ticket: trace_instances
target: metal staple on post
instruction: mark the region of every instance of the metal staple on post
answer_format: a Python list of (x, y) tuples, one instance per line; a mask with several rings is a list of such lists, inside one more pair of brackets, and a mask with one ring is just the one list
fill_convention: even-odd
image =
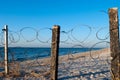
[(57, 80), (58, 66), (58, 58), (59, 46), (60, 32), (60, 26), (56, 25), (53, 27), (52, 34), (52, 41), (51, 54), (51, 72), (50, 70), (51, 76), (51, 80)]
[(9, 73), (8, 64), (8, 27), (9, 26), (5, 25), (3, 30), (4, 32), (4, 50), (5, 56), (4, 60), (6, 61), (4, 61), (5, 65), (5, 74), (8, 74)]
[(109, 17), (110, 31), (110, 47), (112, 60), (111, 61), (111, 68), (112, 76), (112, 80), (120, 80), (120, 64), (119, 66), (120, 62), (120, 53), (119, 48), (120, 50), (119, 45), (119, 25), (118, 21), (119, 23), (118, 18), (118, 9), (116, 8), (110, 8), (109, 11)]

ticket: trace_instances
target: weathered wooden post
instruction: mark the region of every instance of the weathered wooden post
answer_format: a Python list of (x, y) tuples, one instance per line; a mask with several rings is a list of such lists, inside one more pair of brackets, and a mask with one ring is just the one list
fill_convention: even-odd
[(111, 61), (111, 69), (112, 75), (111, 73), (112, 77), (112, 80), (120, 80), (120, 52), (119, 48), (120, 50), (119, 45), (119, 28), (118, 13), (118, 9), (116, 8), (110, 8), (109, 11), (109, 17), (110, 31), (110, 47), (112, 60)]
[(51, 76), (51, 80), (57, 80), (58, 66), (58, 60), (59, 46), (60, 32), (60, 26), (56, 25), (53, 26), (52, 35), (52, 41), (51, 54), (51, 72), (50, 70)]
[(8, 27), (9, 26), (5, 25), (3, 30), (4, 32), (4, 51), (5, 55), (4, 59), (5, 67), (5, 74), (8, 74), (9, 70), (8, 69)]

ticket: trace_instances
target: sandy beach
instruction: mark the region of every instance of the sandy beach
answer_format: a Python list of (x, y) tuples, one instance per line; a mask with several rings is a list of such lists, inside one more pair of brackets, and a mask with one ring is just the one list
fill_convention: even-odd
[[(58, 80), (111, 80), (110, 69), (110, 51), (107, 47), (106, 49), (104, 49), (93, 51), (86, 52), (82, 53), (78, 53), (74, 54), (70, 53), (68, 55), (60, 56), (59, 59), (58, 76)], [(31, 60), (20, 62), (10, 63), (10, 69), (11, 75), (8, 76), (8, 78), (5, 78), (1, 76), (1, 79), (8, 79), (12, 80), (14, 77), (14, 79), (23, 80), (23, 79), (30, 80), (50, 80), (50, 65), (51, 61), (50, 58), (37, 59), (37, 57), (35, 60)]]

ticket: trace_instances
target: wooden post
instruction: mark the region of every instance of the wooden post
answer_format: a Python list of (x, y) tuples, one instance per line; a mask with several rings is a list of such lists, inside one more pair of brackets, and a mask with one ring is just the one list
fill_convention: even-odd
[(4, 48), (5, 56), (4, 61), (5, 59), (4, 63), (5, 61), (5, 74), (8, 74), (9, 70), (8, 69), (8, 27), (9, 26), (5, 25), (3, 30), (4, 32), (4, 41), (5, 39), (4, 44)]
[(116, 8), (110, 8), (109, 11), (109, 17), (110, 31), (110, 47), (112, 60), (111, 61), (111, 68), (112, 80), (120, 80), (120, 58), (119, 43), (119, 25), (118, 21), (119, 23), (118, 18), (118, 9)]
[(60, 32), (60, 26), (56, 25), (53, 27), (52, 34), (52, 41), (51, 54), (51, 72), (50, 70), (51, 76), (51, 80), (57, 80), (58, 66), (58, 58), (59, 46)]

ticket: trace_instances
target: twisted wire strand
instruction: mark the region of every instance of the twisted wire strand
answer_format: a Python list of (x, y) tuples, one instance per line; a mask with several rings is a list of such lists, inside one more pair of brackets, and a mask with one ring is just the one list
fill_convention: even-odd
[(0, 34), (0, 46), (3, 46), (4, 44), (4, 37), (2, 36), (4, 36), (2, 31)]
[[(98, 41), (99, 42), (95, 42), (89, 49), (89, 55), (88, 57), (84, 56), (77, 56), (77, 58), (74, 54), (74, 52), (69, 49), (68, 50), (68, 54), (66, 55), (67, 59), (66, 62), (59, 62), (59, 72), (58, 72), (61, 76), (62, 78), (62, 73), (64, 76), (64, 72), (67, 77), (72, 76), (76, 76), (73, 74), (76, 74), (74, 70), (76, 70), (77, 69), (79, 77), (77, 78), (81, 79), (81, 77), (80, 76), (84, 74), (81, 72), (86, 72), (86, 73), (91, 71), (92, 68), (94, 70), (95, 67), (101, 67), (100, 69), (104, 68), (106, 64), (107, 65), (110, 65), (110, 56), (106, 56), (108, 57), (105, 59), (101, 57), (99, 56), (101, 55), (97, 55), (97, 57), (94, 57), (94, 54), (92, 54), (92, 50), (94, 50), (95, 46), (105, 42), (106, 46), (109, 45), (109, 33), (111, 32), (105, 32), (105, 35), (103, 36), (101, 36), (101, 32), (105, 30), (106, 28), (107, 27), (103, 27), (99, 29), (98, 29), (95, 35)], [(46, 62), (45, 64), (44, 61), (40, 61), (40, 57), (43, 55), (38, 55), (42, 52), (39, 52), (39, 54), (35, 54), (31, 57), (35, 58), (32, 61), (31, 58), (29, 55), (29, 50), (25, 50), (25, 48), (23, 52), (18, 53), (11, 49), (9, 49), (9, 53), (11, 61), (12, 62), (14, 62), (14, 66), (18, 61), (19, 68), (20, 66), (20, 71), (22, 71), (26, 74), (22, 74), (25, 76), (36, 77), (34, 76), (38, 74), (38, 77), (44, 76), (44, 77), (48, 76), (47, 77), (46, 79), (50, 80), (50, 75), (45, 75), (44, 73), (49, 71), (50, 69), (50, 63)], [(32, 27), (25, 27), (17, 31), (15, 31), (9, 30), (9, 36), (8, 34), (9, 41), (9, 45), (17, 44), (18, 43), (23, 40), (24, 41), (29, 43), (38, 41), (39, 42), (43, 44), (41, 45), (47, 44), (51, 44), (51, 42), (50, 42), (52, 38), (51, 37), (52, 33), (52, 29), (47, 27), (46, 28), (36, 29)], [(64, 30), (60, 31), (60, 34), (62, 38), (60, 39), (60, 43), (61, 45), (65, 44), (66, 45), (71, 45), (68, 47), (73, 48), (86, 48), (86, 44), (85, 46), (86, 41), (88, 41), (90, 37), (93, 30), (93, 27), (88, 25), (79, 25), (81, 26), (76, 26), (69, 30), (68, 31)], [(3, 56), (4, 50), (3, 51), (4, 41), (4, 36), (2, 31), (0, 34), (0, 47), (3, 47), (1, 48), (0, 49), (0, 60), (4, 60)], [(78, 38), (78, 35), (80, 34), (75, 34), (77, 30), (81, 30), (83, 28), (84, 28), (88, 31), (87, 34), (83, 34), (84, 36), (84, 37), (79, 36), (81, 39)], [(18, 57), (20, 57), (22, 55), (27, 59), (22, 61), (17, 60), (17, 59), (16, 56), (17, 54), (21, 54), (17, 56)], [(32, 31), (30, 32), (28, 32), (34, 34), (31, 36), (26, 36), (26, 35), (28, 31)], [(45, 54), (49, 56), (50, 56), (50, 52), (45, 50), (44, 49)], [(108, 12), (107, 12), (103, 10), (99, 11), (101, 12), (108, 15)], [(113, 73), (110, 69), (110, 73), (113, 77), (114, 75)], [(79, 66), (78, 68), (74, 67), (75, 65)], [(88, 70), (87, 70), (83, 67), (87, 67)], [(44, 35), (46, 34), (49, 34), (49, 36)], [(12, 63), (10, 63), (10, 66), (12, 66)], [(77, 63), (76, 61), (81, 61)], [(1, 63), (0, 63), (1, 66), (3, 64)], [(80, 65), (83, 64), (84, 62), (84, 65)], [(82, 34), (82, 33), (83, 32), (79, 33)], [(50, 61), (50, 59), (47, 60)], [(97, 62), (100, 61), (99, 63)], [(35, 51), (34, 49), (33, 51)], [(15, 70), (17, 70), (16, 68)], [(48, 32), (45, 32), (46, 31)]]
[[(25, 27), (21, 29), (20, 30), (20, 34), (25, 41), (26, 39), (26, 42), (32, 42), (36, 40), (37, 32), (37, 30), (31, 27)], [(34, 31), (35, 33), (35, 37), (34, 35), (33, 39), (29, 40), (27, 40), (23, 34), (23, 31), (27, 29), (30, 29)]]
[[(68, 39), (69, 41), (68, 32), (64, 31), (60, 31), (60, 43), (67, 43)], [(65, 35), (66, 37), (63, 41), (62, 39), (62, 35)], [(64, 37), (63, 36), (63, 38), (64, 38)]]
[[(41, 43), (50, 43), (51, 37), (49, 36), (49, 38), (47, 40), (42, 40), (40, 39), (42, 37), (43, 38), (42, 36), (40, 36), (41, 34), (40, 34), (40, 31), (46, 30), (50, 32), (48, 35), (50, 34), (50, 35), (52, 35), (51, 33), (52, 33), (52, 29), (51, 28), (43, 28), (37, 31), (37, 34), (36, 37), (39, 42), (41, 42)], [(42, 34), (44, 34), (43, 32)], [(39, 37), (40, 37), (40, 38)]]
[[(8, 35), (9, 33), (9, 39), (11, 43), (16, 43), (20, 41), (20, 34), (17, 32), (13, 31), (9, 31)], [(17, 38), (16, 39), (16, 37), (17, 37)]]
[(103, 30), (107, 28), (105, 27), (103, 28), (99, 29), (96, 34), (97, 39), (100, 40), (105, 40), (109, 39), (110, 35), (109, 37), (109, 32), (104, 36), (106, 37), (100, 38), (100, 37), (99, 33), (101, 33), (99, 32)]
[(74, 40), (79, 42), (80, 43), (84, 43), (88, 38), (91, 34), (92, 28), (91, 30), (91, 26), (85, 25), (80, 25), (79, 28), (82, 27), (83, 26), (87, 28), (88, 30), (89, 28), (89, 31), (87, 35), (88, 36), (84, 36), (86, 37), (81, 41), (77, 39), (73, 33), (73, 32), (76, 28), (79, 29), (76, 27), (74, 27), (74, 28), (70, 30), (71, 34), (71, 36)]
[[(74, 68), (75, 69), (78, 69), (81, 73), (81, 71), (85, 71), (87, 70), (83, 70), (82, 67), (84, 67), (88, 66), (89, 68), (94, 67), (100, 65), (102, 66), (104, 64), (100, 63), (98, 65), (98, 61), (103, 59), (99, 57), (99, 55), (95, 58), (93, 54), (92, 55), (92, 51), (96, 45), (99, 45), (101, 43), (105, 43), (109, 44), (109, 41), (107, 41), (109, 38), (108, 32), (106, 36), (105, 34), (105, 38), (101, 38), (100, 36), (100, 32), (106, 28), (101, 28), (97, 31), (96, 35), (97, 39), (101, 42), (98, 42), (92, 45), (92, 48), (91, 46), (89, 52), (90, 58), (89, 56), (89, 61), (87, 60), (88, 58), (86, 57), (79, 57), (81, 56), (75, 57), (74, 52), (69, 49), (68, 50), (67, 59), (68, 57), (67, 62), (62, 62), (58, 65), (60, 65), (59, 69), (61, 70), (62, 68), (62, 72), (68, 73), (68, 75), (74, 75)], [(50, 37), (45, 40), (42, 40), (44, 39), (40, 37), (43, 36), (39, 33), (42, 31), (49, 31), (51, 33), (52, 28), (43, 28), (38, 30), (31, 27), (27, 27), (23, 28), (16, 32), (16, 31), (9, 30), (9, 42), (10, 44), (8, 45), (19, 43), (21, 40), (22, 37), (24, 41), (29, 42), (35, 42), (36, 40), (43, 44), (51, 44), (50, 42), (51, 38), (52, 37)], [(43, 62), (39, 61), (39, 57), (42, 55), (37, 54), (33, 56), (34, 58), (34, 60), (29, 61), (30, 59), (29, 55), (29, 51), (27, 50), (24, 51), (24, 53), (20, 54), (27, 58), (26, 61), (22, 61), (20, 62), (16, 60), (15, 55), (17, 55), (18, 54), (10, 49), (9, 52), (11, 56), (11, 60), (14, 61), (18, 62), (18, 63), (21, 67), (20, 69), (24, 71), (26, 73), (32, 72), (34, 74), (39, 74), (39, 75), (48, 71), (49, 71), (50, 64), (47, 63), (43, 65), (42, 66)], [(77, 39), (77, 37), (74, 33), (75, 30), (81, 28), (79, 27), (75, 27), (71, 29), (68, 31), (60, 31), (61, 34), (62, 35), (60, 36), (64, 38), (61, 38), (60, 43), (69, 45), (73, 46), (70, 48), (86, 48), (85, 44), (84, 46), (85, 40), (86, 42), (91, 34), (93, 28), (87, 25), (81, 25), (84, 26), (89, 31), (87, 35), (83, 37), (85, 38), (81, 40), (83, 41)], [(26, 30), (32, 30), (34, 33), (34, 37), (31, 37), (29, 41), (27, 38), (28, 37), (25, 37), (24, 31), (28, 31)], [(2, 44), (3, 37), (3, 33), (1, 33), (0, 36), (1, 41), (0, 41)], [(81, 67), (76, 68), (73, 66), (76, 65)], [(111, 63), (108, 63), (109, 59), (105, 61), (109, 64)], [(78, 63), (80, 64), (75, 63), (77, 62), (76, 61), (82, 61)], [(22, 63), (25, 64), (27, 65), (25, 66), (23, 66)], [(49, 51), (48, 53), (44, 53), (50, 55), (49, 53), (50, 53)], [(39, 70), (37, 67), (38, 65), (40, 68)], [(29, 74), (29, 76), (32, 76), (32, 74)], [(33, 71), (37, 70), (37, 72), (35, 72)], [(84, 65), (79, 65), (82, 64), (83, 64), (84, 62)], [(78, 42), (76, 43), (73, 42)], [(0, 45), (3, 46), (5, 45)], [(44, 35), (43, 37), (45, 37)], [(73, 71), (71, 71), (72, 69)]]
[(100, 12), (108, 15), (109, 13), (108, 12), (104, 10), (100, 10)]

